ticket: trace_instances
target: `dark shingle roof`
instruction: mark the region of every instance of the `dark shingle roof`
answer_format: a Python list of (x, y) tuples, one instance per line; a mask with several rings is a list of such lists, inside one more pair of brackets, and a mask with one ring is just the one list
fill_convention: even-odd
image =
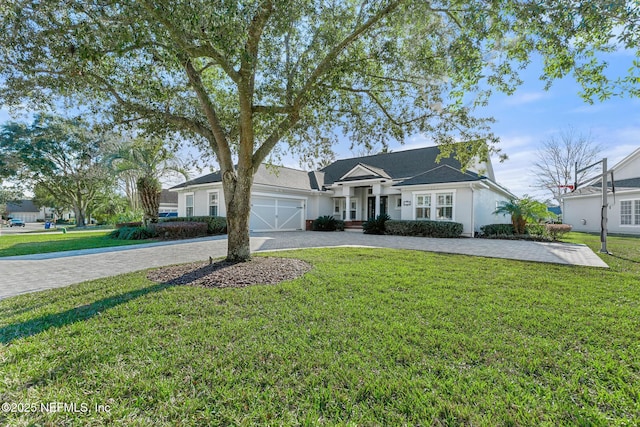
[(325, 168), (321, 169), (325, 174), (325, 185), (330, 185), (339, 180), (343, 176), (357, 165), (361, 163), (370, 167), (381, 169), (392, 179), (396, 180), (413, 177), (433, 168), (440, 165), (449, 165), (457, 169), (461, 167), (460, 163), (453, 158), (445, 158), (441, 159), (440, 163), (436, 163), (436, 159), (440, 152), (438, 146), (388, 153), (383, 153), (369, 156), (338, 160)]
[(36, 206), (32, 200), (19, 200), (21, 201), (9, 202), (6, 205), (6, 209), (8, 213), (19, 212), (40, 212), (39, 206)]
[[(271, 186), (306, 190), (310, 190), (313, 188), (310, 175), (308, 172), (280, 166), (268, 167), (261, 164), (254, 177), (254, 184), (262, 184)], [(202, 176), (175, 186), (172, 189), (184, 188), (189, 186), (219, 182), (221, 182), (221, 174), (219, 171), (206, 175)]]
[(452, 182), (461, 182), (476, 181), (482, 179), (477, 173), (469, 171), (463, 172), (449, 165), (440, 165), (428, 171), (396, 184), (396, 186), (427, 184), (447, 183)]
[(174, 192), (171, 192), (167, 189), (162, 189), (160, 197), (160, 203), (167, 204), (177, 204), (178, 202), (178, 193)]
[[(640, 188), (640, 177), (620, 180), (616, 180), (614, 175), (614, 183), (616, 188)], [(598, 181), (590, 186), (600, 188), (602, 187), (602, 181)], [(608, 187), (611, 188), (613, 184), (609, 178), (608, 183)]]

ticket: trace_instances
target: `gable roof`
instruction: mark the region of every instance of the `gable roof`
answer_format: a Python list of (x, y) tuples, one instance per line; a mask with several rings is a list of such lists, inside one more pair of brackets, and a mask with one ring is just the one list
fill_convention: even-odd
[(10, 202), (6, 203), (6, 210), (8, 213), (19, 212), (40, 212), (40, 208), (34, 204), (33, 200), (22, 200), (18, 201)]
[[(254, 183), (269, 186), (310, 191), (326, 189), (334, 184), (342, 182), (372, 180), (386, 180), (395, 181), (395, 185), (408, 185), (469, 182), (482, 180), (491, 184), (507, 194), (512, 194), (486, 176), (470, 170), (463, 172), (459, 161), (451, 157), (436, 161), (441, 149), (437, 146), (423, 148), (338, 160), (318, 171), (309, 172), (281, 166), (268, 167), (262, 164), (254, 176)], [(221, 173), (217, 171), (188, 181), (170, 188), (174, 191), (208, 184), (221, 182)]]
[(352, 169), (359, 164), (366, 165), (369, 169), (382, 171), (391, 179), (395, 180), (408, 179), (414, 177), (434, 168), (439, 165), (448, 165), (456, 169), (461, 169), (460, 163), (455, 158), (444, 158), (437, 164), (436, 159), (440, 153), (439, 146), (430, 147), (387, 153), (383, 153), (369, 156), (338, 160), (335, 162), (321, 169), (325, 174), (325, 185), (330, 185), (338, 181)]
[[(281, 166), (267, 167), (262, 163), (254, 176), (254, 184), (259, 184), (268, 185), (274, 187), (280, 187), (292, 189), (309, 190), (318, 189), (317, 174)], [(196, 178), (177, 185), (170, 189), (173, 190), (206, 184), (220, 182), (222, 182), (220, 170), (213, 173)]]
[(436, 167), (428, 171), (393, 185), (397, 186), (444, 183), (455, 182), (462, 182), (477, 181), (484, 178), (474, 172), (468, 171), (463, 172), (460, 170), (445, 164)]

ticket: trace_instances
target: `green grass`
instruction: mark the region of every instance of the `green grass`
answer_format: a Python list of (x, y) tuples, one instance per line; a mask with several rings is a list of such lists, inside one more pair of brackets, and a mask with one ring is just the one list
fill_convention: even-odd
[[(36, 404), (54, 402), (109, 406), (110, 412), (0, 413), (0, 425), (300, 425), (529, 425), (534, 426), (581, 425), (585, 426), (636, 425), (640, 422), (640, 286), (638, 276), (640, 239), (610, 239), (620, 258), (609, 270), (398, 250), (351, 248), (288, 251), (276, 255), (308, 260), (315, 268), (302, 278), (273, 286), (257, 286), (241, 289), (206, 289), (152, 283), (140, 272), (0, 301), (0, 402)], [(573, 233), (569, 238), (593, 243), (590, 236)]]
[(50, 233), (40, 234), (31, 234), (27, 233), (21, 234), (4, 235), (0, 236), (0, 257), (46, 253), (84, 249), (132, 245), (151, 242), (155, 240), (128, 241), (126, 240), (117, 240), (106, 237), (109, 231), (100, 230), (95, 232), (82, 231), (54, 234)]

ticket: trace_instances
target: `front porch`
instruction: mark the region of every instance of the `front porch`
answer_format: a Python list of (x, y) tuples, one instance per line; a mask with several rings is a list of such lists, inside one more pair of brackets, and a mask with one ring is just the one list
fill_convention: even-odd
[(395, 219), (400, 219), (400, 209), (392, 209), (392, 206), (396, 208), (399, 206), (399, 201), (401, 196), (399, 190), (392, 194), (392, 189), (388, 187), (383, 190), (380, 185), (374, 186), (347, 186), (342, 188), (342, 195), (338, 195), (340, 191), (336, 191), (336, 196), (333, 197), (333, 214), (336, 219), (343, 220), (347, 224), (351, 224), (354, 226), (360, 226), (363, 222), (377, 217), (381, 215), (386, 214)]

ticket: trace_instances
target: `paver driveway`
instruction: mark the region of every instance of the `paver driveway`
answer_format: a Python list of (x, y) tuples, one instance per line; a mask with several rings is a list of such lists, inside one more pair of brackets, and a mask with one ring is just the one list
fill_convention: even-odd
[[(159, 266), (206, 260), (210, 257), (217, 258), (226, 256), (226, 235), (186, 241), (166, 242), (116, 248), (105, 248), (0, 258), (0, 299), (23, 293), (65, 286), (75, 283)], [(608, 267), (588, 246), (572, 244), (478, 239), (439, 239), (412, 237), (365, 235), (359, 232), (279, 232), (275, 233), (254, 233), (251, 238), (252, 251), (265, 251), (298, 248), (341, 246), (363, 246), (408, 249), (530, 261), (599, 267)]]

